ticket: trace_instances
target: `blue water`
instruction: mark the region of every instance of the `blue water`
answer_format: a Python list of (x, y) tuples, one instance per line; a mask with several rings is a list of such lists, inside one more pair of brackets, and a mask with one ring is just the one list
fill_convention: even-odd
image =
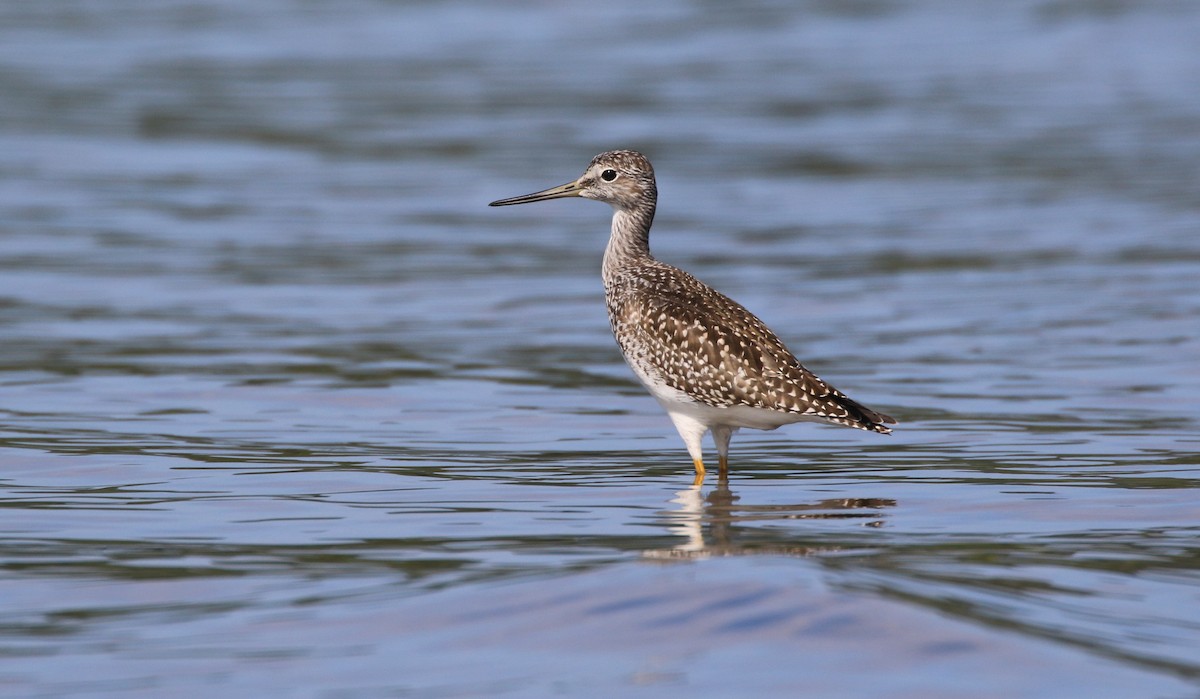
[[(116, 2), (8, 4), (0, 8), (0, 694), (25, 697), (467, 697), (482, 696), (1195, 697), (1200, 689), (1200, 321), (1200, 50), (1200, 4), (1069, 1), (978, 2), (475, 4), (468, 3)], [(598, 151), (635, 147), (654, 160), (661, 194), (653, 250), (755, 310), (823, 379), (901, 421), (892, 437), (808, 424), (735, 436), (731, 481), (690, 488), (691, 465), (670, 423), (625, 367), (609, 334), (598, 276), (609, 209), (573, 200), (497, 211), (485, 203), (572, 180)]]

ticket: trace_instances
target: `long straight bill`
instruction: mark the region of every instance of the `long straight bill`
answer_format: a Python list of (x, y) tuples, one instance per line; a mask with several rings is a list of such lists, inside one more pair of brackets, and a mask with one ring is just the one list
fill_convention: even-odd
[(580, 196), (582, 188), (578, 180), (537, 192), (491, 202), (488, 206), (504, 206), (536, 202), (559, 198)]

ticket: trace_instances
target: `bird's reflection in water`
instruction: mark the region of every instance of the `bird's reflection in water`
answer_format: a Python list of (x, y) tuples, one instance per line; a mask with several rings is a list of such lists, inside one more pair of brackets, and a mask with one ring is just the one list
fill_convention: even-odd
[(759, 505), (739, 504), (740, 496), (734, 494), (726, 480), (721, 480), (706, 495), (702, 486), (693, 486), (677, 493), (671, 501), (676, 507), (663, 513), (671, 533), (681, 537), (683, 542), (668, 549), (657, 549), (644, 552), (645, 557), (661, 559), (684, 559), (734, 555), (806, 555), (839, 550), (837, 546), (823, 547), (763, 540), (760, 529), (745, 525), (756, 522), (809, 519), (858, 519), (863, 526), (878, 527), (883, 525), (883, 509), (896, 506), (896, 500), (883, 498), (831, 498), (808, 503)]

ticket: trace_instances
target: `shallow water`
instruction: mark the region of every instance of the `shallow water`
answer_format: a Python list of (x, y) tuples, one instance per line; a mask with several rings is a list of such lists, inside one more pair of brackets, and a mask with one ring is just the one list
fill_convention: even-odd
[[(0, 11), (0, 685), (15, 696), (588, 696), (1189, 697), (1200, 686), (1200, 422), (1200, 194), (1199, 5), (1169, 2), (924, 2), (710, 4), (701, 2), (477, 5), (452, 3), (12, 3)], [(661, 195), (654, 250), (756, 310), (824, 379), (901, 422), (890, 438), (813, 424), (735, 436), (731, 482), (690, 489), (690, 464), (669, 422), (626, 370), (608, 332), (598, 275), (609, 211), (577, 200), (495, 211), (486, 202), (571, 180), (599, 150), (640, 148), (656, 162)]]

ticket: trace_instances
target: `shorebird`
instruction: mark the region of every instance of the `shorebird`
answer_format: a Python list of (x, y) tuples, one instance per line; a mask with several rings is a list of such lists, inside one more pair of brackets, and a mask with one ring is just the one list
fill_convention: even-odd
[(606, 304), (613, 334), (629, 366), (670, 417), (686, 446), (696, 473), (693, 485), (699, 486), (705, 478), (702, 439), (710, 431), (719, 457), (719, 480), (728, 478), (728, 450), (732, 435), (742, 427), (769, 431), (794, 422), (815, 421), (889, 434), (894, 418), (872, 410), (844, 395), (804, 367), (779, 339), (760, 319), (736, 302), (682, 270), (653, 258), (649, 248), (649, 234), (658, 201), (654, 170), (646, 157), (636, 151), (614, 150), (596, 156), (577, 180), (535, 193), (490, 202), (490, 206), (507, 206), (575, 196), (609, 203), (613, 209), (611, 233), (601, 265)]

